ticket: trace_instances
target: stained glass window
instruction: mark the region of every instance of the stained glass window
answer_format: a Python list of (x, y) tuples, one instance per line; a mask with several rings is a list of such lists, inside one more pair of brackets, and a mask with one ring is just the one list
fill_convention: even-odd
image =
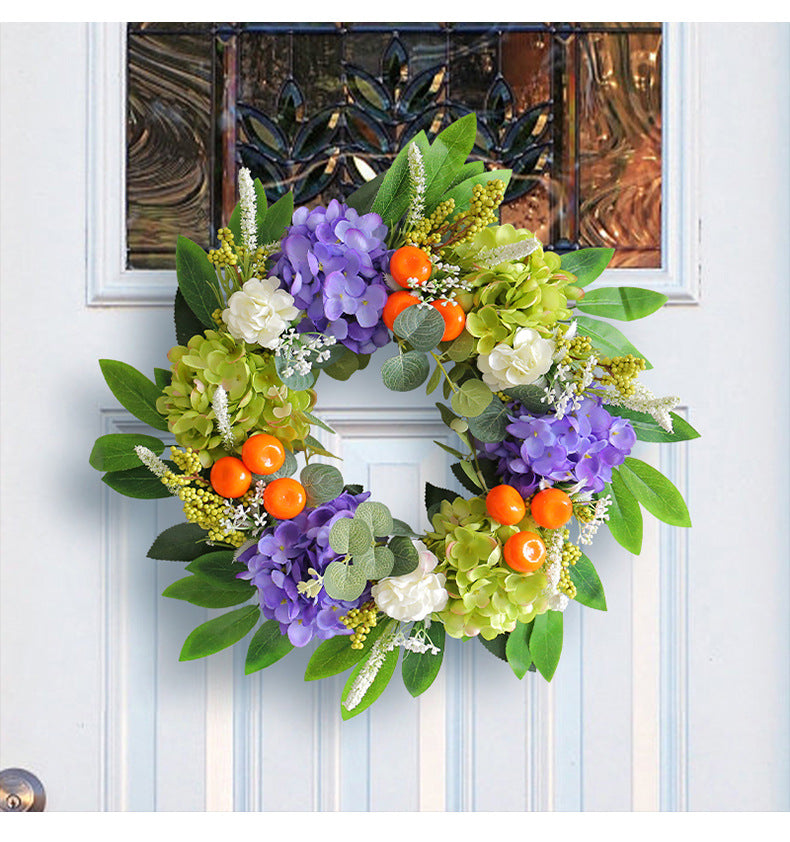
[(514, 172), (501, 214), (502, 220), (531, 230), (558, 251), (591, 245), (616, 246), (615, 266), (651, 268), (661, 267), (662, 29), (659, 23), (431, 24), (133, 23), (127, 29), (127, 262), (129, 268), (173, 268), (175, 237), (181, 232), (207, 247), (234, 205), (237, 166), (248, 165), (272, 199), (293, 188), (297, 204), (314, 204), (345, 196), (384, 168), (415, 133), (424, 129), (431, 138), (454, 119), (474, 110), (478, 115), (478, 135), (473, 154), (490, 168), (507, 167)]

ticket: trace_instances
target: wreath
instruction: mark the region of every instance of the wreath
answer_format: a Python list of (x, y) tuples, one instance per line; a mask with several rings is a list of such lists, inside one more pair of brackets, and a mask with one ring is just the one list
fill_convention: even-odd
[[(148, 557), (185, 563), (185, 576), (169, 586), (163, 595), (212, 609), (229, 609), (190, 632), (179, 659), (204, 657), (248, 638), (245, 672), (250, 674), (317, 640), (304, 677), (312, 681), (351, 670), (340, 700), (344, 720), (362, 712), (384, 692), (402, 654), (402, 679), (413, 697), (428, 689), (441, 667), (446, 637), (478, 640), (522, 678), (531, 670), (551, 681), (562, 650), (563, 612), (571, 601), (605, 611), (604, 588), (585, 550), (604, 523), (624, 549), (640, 554), (643, 508), (667, 524), (691, 526), (682, 494), (657, 469), (629, 454), (637, 441), (675, 442), (699, 436), (676, 412), (678, 397), (657, 398), (638, 378), (651, 364), (610, 321), (641, 319), (663, 306), (665, 295), (628, 286), (586, 289), (613, 258), (613, 249), (585, 248), (560, 255), (544, 249), (533, 234), (496, 219), (511, 173), (469, 160), (477, 130), (472, 113), (449, 125), (432, 142), (420, 131), (387, 169), (341, 202), (295, 210), (290, 192), (268, 207), (264, 186), (242, 167), (238, 180), (239, 202), (211, 251), (179, 236), (176, 249), (175, 346), (168, 351), (169, 369), (155, 368), (153, 381), (125, 362), (100, 360), (107, 385), (123, 407), (150, 427), (173, 434), (168, 460), (160, 437), (131, 434), (101, 435), (89, 459), (110, 489), (135, 498), (177, 496), (187, 521), (167, 529), (155, 539)], [(381, 364), (382, 382), (397, 393), (425, 387), (444, 396), (435, 405), (455, 444), (435, 443), (453, 457), (452, 471), (464, 493), (426, 483), (425, 502), (430, 529), (420, 535), (359, 486), (348, 484), (317, 436), (332, 431), (314, 411), (319, 376), (346, 380), (368, 365), (374, 352), (392, 342), (397, 351)]]

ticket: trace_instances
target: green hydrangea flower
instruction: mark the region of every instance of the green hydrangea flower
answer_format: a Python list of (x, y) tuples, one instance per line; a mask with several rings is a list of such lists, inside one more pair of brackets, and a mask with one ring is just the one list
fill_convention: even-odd
[[(560, 257), (552, 252), (546, 252), (539, 246), (521, 261), (507, 261), (472, 276), (474, 291), (472, 309), (467, 316), (467, 329), (477, 340), (477, 354), (489, 354), (497, 343), (510, 341), (520, 327), (531, 327), (548, 337), (557, 321), (570, 318), (571, 314), (567, 306), (566, 287), (572, 283), (574, 276), (560, 269)], [(531, 232), (508, 224), (486, 228), (477, 234), (469, 246), (458, 248), (461, 261), (472, 259), (475, 254), (532, 238)]]
[(239, 446), (254, 432), (266, 432), (275, 436), (289, 449), (298, 449), (310, 431), (310, 425), (301, 412), (312, 408), (316, 396), (312, 390), (294, 391), (283, 385), (276, 372), (273, 355), (248, 352), (244, 343), (238, 343), (227, 333), (209, 330), (202, 335), (193, 336), (186, 346), (174, 346), (167, 355), (171, 363), (172, 381), (157, 401), (157, 410), (167, 416), (168, 427), (181, 447), (191, 447), (197, 451), (202, 465), (208, 467), (221, 456), (227, 455), (212, 406), (212, 400), (217, 387), (220, 383), (227, 392), (229, 417), (232, 432)]
[(528, 514), (517, 526), (504, 526), (488, 517), (484, 498), (478, 497), (467, 500), (460, 497), (451, 502), (442, 501), (440, 511), (432, 517), (433, 531), (426, 534), (425, 545), (438, 556), (439, 562), (435, 572), (445, 574), (449, 597), (447, 607), (437, 614), (449, 635), (456, 638), (480, 635), (487, 640), (514, 629), (518, 620), (525, 623), (547, 610), (547, 603), (542, 593), (547, 584), (546, 576), (540, 571), (529, 574), (514, 572), (503, 560), (502, 547), (510, 536), (524, 530), (539, 532), (539, 528)]

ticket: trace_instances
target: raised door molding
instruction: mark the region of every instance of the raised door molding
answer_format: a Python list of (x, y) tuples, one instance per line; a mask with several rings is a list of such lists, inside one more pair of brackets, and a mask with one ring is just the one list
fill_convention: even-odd
[[(126, 269), (125, 192), (126, 27), (124, 23), (90, 23), (89, 27), (87, 235), (88, 239), (86, 299), (88, 306), (171, 306), (177, 285), (174, 271), (134, 270)], [(667, 294), (671, 304), (697, 304), (700, 295), (698, 245), (700, 226), (698, 211), (698, 41), (696, 24), (665, 23), (664, 60), (662, 251), (664, 264), (661, 269), (619, 269), (606, 272), (602, 280), (608, 284), (641, 286)]]

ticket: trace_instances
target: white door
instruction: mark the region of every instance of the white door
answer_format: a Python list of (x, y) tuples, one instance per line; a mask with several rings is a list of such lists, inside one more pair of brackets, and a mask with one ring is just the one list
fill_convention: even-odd
[[(669, 292), (674, 302), (660, 314), (627, 330), (656, 367), (649, 382), (657, 393), (679, 393), (703, 438), (675, 448), (643, 448), (686, 494), (695, 527), (689, 532), (653, 524), (639, 560), (601, 539), (593, 554), (606, 589), (609, 612), (568, 609), (564, 657), (551, 686), (531, 673), (521, 682), (477, 643), (450, 642), (441, 679), (417, 702), (395, 683), (370, 711), (344, 724), (338, 718), (339, 681), (303, 684), (304, 651), (249, 679), (232, 652), (179, 664), (180, 644), (206, 612), (159, 596), (181, 567), (145, 558), (152, 538), (180, 516), (174, 503), (139, 502), (109, 494), (86, 460), (97, 435), (141, 427), (116, 405), (100, 376), (98, 357), (115, 357), (150, 373), (173, 342), (167, 276), (119, 274), (120, 259), (109, 244), (122, 225), (118, 180), (123, 133), (118, 26), (97, 27), (93, 42), (85, 24), (2, 25), (1, 149), (2, 153), (2, 514), (0, 571), (0, 769), (21, 766), (41, 778), (51, 811), (140, 810), (786, 810), (790, 807), (788, 563), (788, 256), (790, 224), (788, 146), (790, 32), (786, 25), (670, 27), (666, 44), (665, 193), (666, 268), (646, 281)], [(375, 362), (349, 385), (322, 383), (319, 410), (337, 430), (348, 481), (362, 481), (401, 518), (420, 523), (422, 482), (449, 483), (446, 460), (431, 440), (444, 433), (428, 400), (415, 393), (395, 397), (380, 385)], [(639, 273), (611, 278), (640, 284)]]

